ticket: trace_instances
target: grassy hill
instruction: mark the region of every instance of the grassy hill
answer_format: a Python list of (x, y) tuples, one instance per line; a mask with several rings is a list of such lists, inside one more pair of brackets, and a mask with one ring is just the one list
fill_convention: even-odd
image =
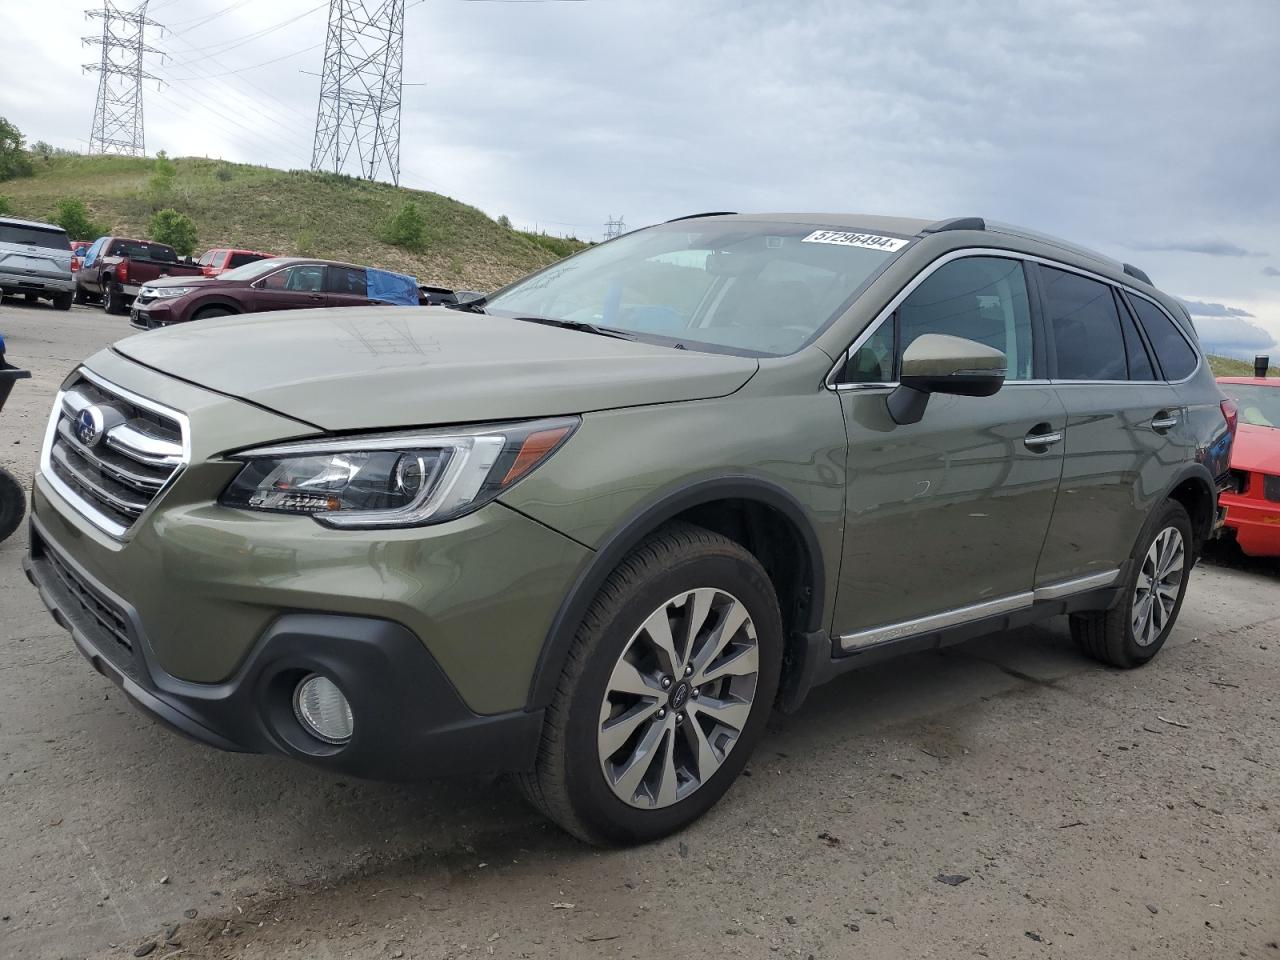
[[(316, 256), (376, 266), (416, 275), (424, 283), (489, 290), (584, 247), (583, 242), (527, 233), (503, 227), (476, 208), (438, 194), (325, 173), (290, 171), (197, 158), (175, 158), (176, 176), (162, 195), (150, 185), (156, 163), (152, 159), (98, 156), (34, 157), (35, 175), (0, 183), (14, 215), (48, 220), (60, 199), (79, 199), (85, 203), (94, 219), (115, 234), (145, 238), (147, 225), (155, 210), (172, 206), (192, 218), (198, 230), (197, 254), (210, 247), (239, 247), (286, 255)], [(420, 254), (381, 242), (382, 228), (407, 200), (413, 200), (426, 218), (426, 247)]]
[[(1245, 361), (1214, 355), (1208, 355), (1209, 362), (1215, 376), (1252, 377), (1254, 373), (1253, 361)], [(1268, 372), (1268, 377), (1280, 377), (1280, 358), (1274, 358)]]

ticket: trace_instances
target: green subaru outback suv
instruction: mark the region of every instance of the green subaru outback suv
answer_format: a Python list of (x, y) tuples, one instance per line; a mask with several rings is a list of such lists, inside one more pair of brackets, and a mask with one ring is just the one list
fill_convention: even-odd
[(283, 754), (340, 772), (384, 779), (510, 772), (537, 806), (575, 835), (599, 844), (644, 841), (683, 827), (711, 807), (742, 771), (774, 707), (793, 711), (814, 686), (864, 664), (1064, 613), (1086, 653), (1121, 668), (1150, 660), (1172, 630), (1198, 550), (1216, 527), (1218, 480), (1227, 473), (1235, 410), (1219, 393), (1185, 310), (1135, 268), (1046, 237), (972, 218), (937, 222), (865, 216), (711, 214), (665, 223), (587, 250), (460, 309), (305, 311), (202, 322), (126, 338), (70, 374), (55, 401), (35, 483), (28, 575), (84, 656), (159, 721), (217, 748)]

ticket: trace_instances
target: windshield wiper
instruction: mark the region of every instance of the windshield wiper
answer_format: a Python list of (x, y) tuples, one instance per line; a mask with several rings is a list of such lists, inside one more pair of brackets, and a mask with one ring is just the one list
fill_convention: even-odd
[(441, 304), (449, 309), (480, 314), (485, 314), (486, 312), (483, 308), (488, 299), (486, 296), (483, 296), (459, 302)]
[(631, 334), (611, 328), (599, 326), (588, 322), (536, 316), (520, 316), (512, 318), (521, 321), (535, 323), (588, 333), (608, 337), (634, 341), (639, 338)]

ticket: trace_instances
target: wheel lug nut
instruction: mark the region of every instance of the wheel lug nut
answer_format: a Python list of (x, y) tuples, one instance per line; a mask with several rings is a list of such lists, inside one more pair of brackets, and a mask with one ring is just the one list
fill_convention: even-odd
[(685, 714), (681, 712), (676, 714), (676, 723), (679, 724), (683, 722), (685, 718)]
[(667, 711), (664, 707), (658, 711), (657, 716), (658, 719), (666, 719)]
[(700, 696), (700, 690), (698, 687), (694, 687), (691, 692), (692, 699), (698, 699)]
[(668, 677), (663, 677), (661, 681), (661, 685), (663, 689), (667, 689), (671, 687), (672, 683), (672, 678)]
[(684, 676), (687, 677), (691, 676), (693, 672), (693, 667), (690, 665), (685, 668), (684, 672)]

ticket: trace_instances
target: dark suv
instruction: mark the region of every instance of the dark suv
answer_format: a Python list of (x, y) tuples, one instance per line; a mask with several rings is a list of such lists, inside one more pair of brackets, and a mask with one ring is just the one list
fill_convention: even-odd
[(974, 218), (937, 222), (831, 213), (688, 217), (595, 246), (496, 293), (446, 309), (310, 311), (191, 324), (120, 341), (71, 374), (55, 401), (35, 483), (29, 574), (83, 654), (149, 712), (216, 747), (281, 754), (371, 778), (514, 772), (533, 803), (578, 836), (605, 844), (649, 839), (679, 828), (710, 808), (741, 772), (775, 705), (794, 710), (814, 686), (861, 665), (1064, 613), (1085, 652), (1118, 668), (1146, 663), (1169, 637), (1200, 548), (1216, 527), (1218, 482), (1227, 475), (1236, 414), (1215, 383), (1183, 307), (1135, 269), (1088, 251)]

